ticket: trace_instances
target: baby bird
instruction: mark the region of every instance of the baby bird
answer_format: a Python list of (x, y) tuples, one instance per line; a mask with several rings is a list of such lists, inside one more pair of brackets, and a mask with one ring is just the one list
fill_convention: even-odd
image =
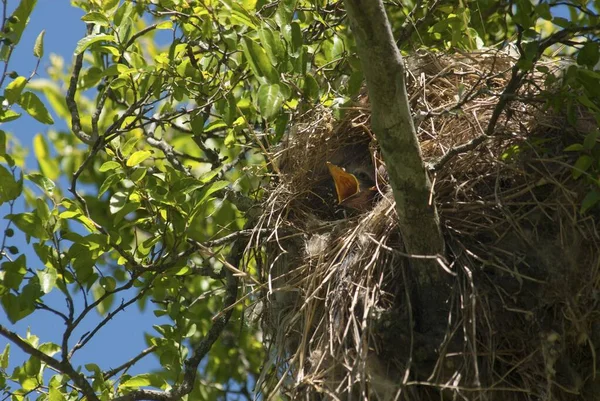
[(329, 162), (326, 163), (334, 182), (339, 204), (343, 207), (361, 212), (367, 211), (371, 209), (376, 195), (378, 193), (376, 180), (375, 176), (376, 172), (371, 163), (352, 164), (348, 165), (345, 169)]

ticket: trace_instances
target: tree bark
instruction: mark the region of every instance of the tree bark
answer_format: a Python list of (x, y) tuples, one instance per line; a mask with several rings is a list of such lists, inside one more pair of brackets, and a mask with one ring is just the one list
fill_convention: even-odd
[[(405, 69), (402, 57), (395, 43), (387, 17), (381, 0), (344, 0), (366, 80), (372, 112), (372, 127), (382, 151), (396, 203), (400, 230), (408, 253), (418, 255), (444, 255), (444, 242), (435, 205), (431, 199), (431, 183), (424, 165), (409, 106), (405, 82)], [(444, 273), (434, 260), (420, 259), (423, 263), (415, 263), (423, 267), (428, 266), (426, 271), (415, 271), (419, 283), (425, 285), (443, 282)]]

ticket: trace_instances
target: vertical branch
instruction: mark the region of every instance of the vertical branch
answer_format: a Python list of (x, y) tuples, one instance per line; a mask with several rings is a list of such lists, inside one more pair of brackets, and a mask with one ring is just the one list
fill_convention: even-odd
[[(402, 57), (395, 43), (382, 1), (378, 0), (345, 0), (347, 10), (365, 75), (372, 109), (372, 125), (383, 154), (387, 167), (399, 217), (399, 225), (408, 253), (423, 255), (444, 254), (444, 245), (435, 204), (430, 201), (432, 187), (422, 157), (409, 106), (405, 82), (405, 70)], [(425, 262), (432, 267), (424, 280), (435, 282), (442, 282), (442, 270), (435, 268), (432, 262)]]
[(407, 254), (418, 256), (412, 258), (410, 275), (414, 281), (411, 306), (415, 322), (416, 336), (415, 348), (422, 362), (437, 359), (437, 350), (444, 337), (448, 307), (446, 301), (449, 295), (446, 273), (434, 259), (421, 256), (443, 255), (445, 247), (435, 204), (432, 200), (432, 186), (422, 156), (411, 114), (405, 81), (405, 69), (403, 60), (394, 40), (382, 0), (344, 0), (367, 84), (372, 114), (372, 127), (382, 151), (386, 165), (399, 219), (399, 227)]

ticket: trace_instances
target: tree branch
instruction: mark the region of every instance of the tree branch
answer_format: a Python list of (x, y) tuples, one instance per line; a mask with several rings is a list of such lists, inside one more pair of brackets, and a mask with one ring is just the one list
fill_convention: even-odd
[[(395, 43), (382, 1), (378, 0), (345, 0), (347, 10), (366, 80), (372, 111), (372, 125), (386, 163), (399, 217), (399, 226), (408, 253), (424, 255), (444, 254), (444, 243), (435, 204), (429, 202), (432, 188), (422, 157), (411, 114), (405, 82), (405, 69), (402, 57)], [(425, 281), (443, 282), (441, 270), (432, 267), (421, 279), (425, 285)]]
[(39, 359), (49, 366), (66, 375), (76, 384), (83, 395), (90, 401), (100, 401), (90, 384), (81, 374), (76, 371), (68, 361), (60, 361), (38, 350), (15, 333), (0, 325), (0, 335), (1, 335), (11, 341), (23, 351), (29, 355)]
[[(95, 144), (97, 137), (91, 136), (85, 133), (82, 129), (78, 107), (75, 98), (79, 77), (83, 62), (84, 52), (81, 52), (76, 56), (71, 76), (68, 90), (65, 99), (68, 108), (71, 115), (71, 127), (74, 134), (83, 142), (89, 145)], [(87, 34), (91, 33), (92, 24), (88, 24)]]

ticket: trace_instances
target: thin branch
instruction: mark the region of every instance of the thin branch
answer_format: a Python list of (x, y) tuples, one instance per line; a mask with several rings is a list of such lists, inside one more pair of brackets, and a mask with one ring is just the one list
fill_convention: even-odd
[(124, 46), (123, 51), (123, 52), (127, 50), (138, 38), (151, 31), (157, 28), (158, 25), (164, 21), (162, 21), (148, 26), (132, 35), (131, 37)]
[[(91, 136), (85, 133), (82, 129), (78, 107), (75, 98), (80, 73), (82, 68), (84, 53), (83, 51), (76, 56), (68, 90), (65, 98), (67, 106), (71, 115), (71, 127), (74, 134), (83, 142), (89, 145), (95, 144), (97, 137)], [(87, 30), (88, 34), (91, 33), (92, 26), (90, 23)]]
[(75, 352), (86, 345), (102, 327), (103, 327), (117, 314), (122, 311), (127, 307), (135, 302), (145, 295), (149, 287), (149, 285), (141, 291), (139, 291), (137, 295), (126, 302), (122, 302), (120, 306), (113, 311), (109, 312), (105, 318), (97, 324), (95, 328), (89, 332), (85, 334), (82, 338), (71, 350), (68, 355), (68, 359), (70, 360)]
[(129, 369), (132, 366), (147, 355), (155, 351), (159, 346), (154, 345), (144, 350), (139, 354), (128, 361), (117, 367), (106, 372), (104, 372), (103, 376), (104, 380), (107, 380), (121, 371)]

